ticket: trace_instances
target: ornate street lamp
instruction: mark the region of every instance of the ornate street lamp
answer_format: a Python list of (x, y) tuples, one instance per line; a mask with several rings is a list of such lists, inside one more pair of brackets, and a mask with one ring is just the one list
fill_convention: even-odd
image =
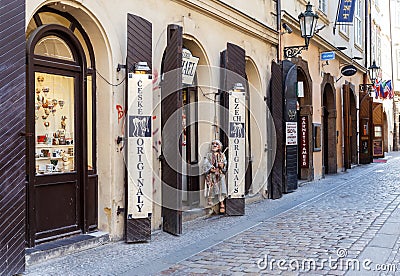
[(380, 68), (376, 63), (374, 59), (373, 64), (368, 67), (368, 72), (369, 78), (371, 81), (371, 83), (361, 84), (359, 85), (360, 91), (367, 91), (370, 93), (374, 91), (374, 87)]
[(368, 69), (369, 77), (372, 83), (372, 85), (374, 85), (380, 68), (381, 67), (377, 66), (375, 60), (374, 60), (372, 64)]
[(302, 52), (302, 50), (307, 50), (308, 48), (310, 39), (312, 38), (315, 32), (315, 28), (317, 24), (317, 21), (319, 17), (317, 14), (312, 11), (312, 6), (309, 1), (306, 7), (306, 11), (301, 13), (300, 12), (299, 19), (301, 34), (301, 35), (305, 40), (305, 45), (301, 46), (294, 46), (284, 47), (284, 57), (287, 58), (291, 58), (296, 56)]

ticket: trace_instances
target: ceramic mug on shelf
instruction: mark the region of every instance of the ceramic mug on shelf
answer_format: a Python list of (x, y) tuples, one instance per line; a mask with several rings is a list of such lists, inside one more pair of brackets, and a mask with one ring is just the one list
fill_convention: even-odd
[(55, 166), (52, 164), (46, 164), (46, 173), (51, 173), (55, 170)]

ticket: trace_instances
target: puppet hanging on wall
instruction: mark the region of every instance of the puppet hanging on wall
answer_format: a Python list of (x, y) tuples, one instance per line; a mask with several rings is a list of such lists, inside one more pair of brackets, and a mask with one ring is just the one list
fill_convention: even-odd
[(211, 152), (207, 153), (206, 157), (204, 159), (203, 168), (203, 172), (205, 175), (205, 195), (208, 201), (208, 204), (211, 205), (220, 204), (220, 208), (219, 211), (222, 215), (225, 211), (224, 200), (227, 194), (227, 190), (226, 186), (225, 175), (227, 168), (227, 160), (225, 155), (222, 151), (222, 143), (218, 140), (213, 140), (211, 144)]

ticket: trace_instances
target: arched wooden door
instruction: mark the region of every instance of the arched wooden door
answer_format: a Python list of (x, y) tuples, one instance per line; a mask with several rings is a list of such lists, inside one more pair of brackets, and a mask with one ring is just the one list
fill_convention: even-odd
[(27, 119), (27, 132), (30, 136), (27, 140), (27, 168), (28, 186), (27, 193), (28, 209), (27, 238), (29, 246), (66, 236), (86, 232), (97, 227), (97, 178), (95, 174), (93, 157), (94, 141), (94, 134), (92, 130), (88, 131), (88, 126), (93, 127), (92, 119), (94, 111), (92, 95), (94, 91), (92, 87), (88, 88), (93, 82), (93, 76), (88, 74), (85, 52), (73, 31), (63, 26), (55, 24), (48, 24), (37, 27), (30, 35), (28, 41), (28, 58)]

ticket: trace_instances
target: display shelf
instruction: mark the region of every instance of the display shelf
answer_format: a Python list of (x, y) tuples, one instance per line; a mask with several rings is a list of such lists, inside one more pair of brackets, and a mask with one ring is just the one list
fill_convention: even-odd
[[(58, 159), (62, 159), (62, 157), (37, 157), (39, 158), (34, 158), (39, 161), (41, 160), (45, 160)], [(72, 158), (75, 156), (70, 156), (67, 158)]]
[(36, 144), (36, 148), (60, 148), (61, 146), (61, 148), (65, 147), (63, 148), (68, 147), (66, 148), (70, 147), (74, 147), (73, 143), (72, 145), (56, 145), (40, 144)]

